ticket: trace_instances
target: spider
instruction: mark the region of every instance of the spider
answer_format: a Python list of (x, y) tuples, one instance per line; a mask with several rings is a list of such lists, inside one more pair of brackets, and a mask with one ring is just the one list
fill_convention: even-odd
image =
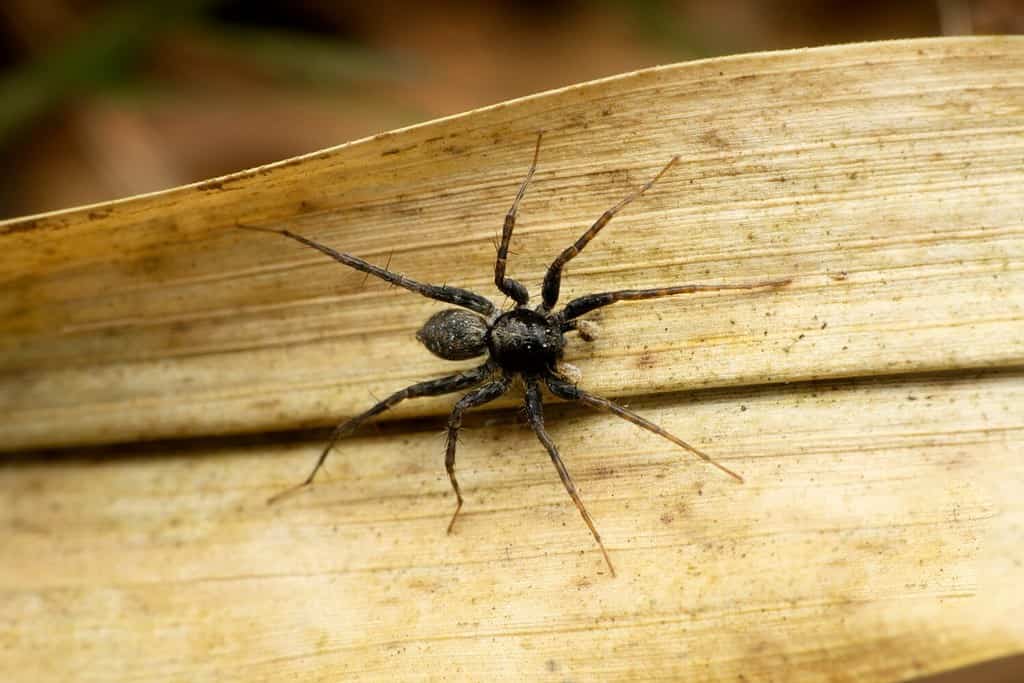
[(737, 284), (690, 284), (651, 289), (613, 291), (580, 296), (556, 311), (563, 269), (599, 233), (620, 210), (651, 188), (679, 159), (674, 156), (658, 174), (602, 214), (593, 225), (555, 259), (546, 272), (541, 289), (541, 304), (529, 308), (530, 295), (523, 283), (506, 276), (507, 257), (518, 209), (537, 167), (542, 137), (542, 132), (537, 137), (532, 163), (506, 216), (494, 270), (495, 286), (515, 303), (511, 310), (504, 310), (479, 294), (461, 288), (424, 284), (284, 229), (238, 225), (244, 228), (280, 234), (319, 251), (345, 265), (427, 297), (457, 306), (434, 313), (415, 336), (433, 355), (455, 362), (487, 355), (487, 360), (478, 367), (408, 386), (383, 399), (369, 409), (337, 426), (305, 481), (268, 499), (270, 504), (311, 484), (337, 442), (371, 418), (410, 398), (440, 395), (472, 388), (456, 402), (448, 418), (445, 466), (457, 503), (446, 532), (451, 533), (464, 501), (455, 471), (457, 437), (466, 411), (504, 396), (517, 376), (525, 386), (525, 410), (528, 422), (549, 455), (564, 486), (591, 533), (612, 574), (616, 572), (599, 534), (552, 439), (545, 428), (541, 391), (542, 382), (554, 396), (611, 413), (676, 444), (740, 482), (742, 477), (706, 454), (625, 407), (578, 387), (560, 361), (567, 342), (565, 334), (575, 330), (584, 341), (593, 341), (592, 328), (580, 317), (591, 311), (621, 301), (650, 299), (685, 293), (777, 287), (791, 283), (791, 279), (766, 280)]

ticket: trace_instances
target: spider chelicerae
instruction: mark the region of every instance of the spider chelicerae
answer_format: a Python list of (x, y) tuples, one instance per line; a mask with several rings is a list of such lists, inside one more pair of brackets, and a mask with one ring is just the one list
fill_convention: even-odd
[(595, 223), (553, 261), (543, 280), (540, 305), (529, 308), (530, 294), (522, 283), (506, 276), (507, 255), (519, 205), (535, 172), (543, 134), (538, 134), (532, 163), (505, 218), (494, 271), (494, 284), (516, 304), (506, 311), (483, 296), (461, 288), (424, 284), (286, 230), (240, 225), (244, 228), (280, 234), (321, 252), (343, 264), (432, 299), (459, 306), (436, 312), (415, 335), (432, 354), (455, 362), (487, 355), (483, 365), (443, 377), (418, 383), (395, 392), (366, 411), (337, 426), (309, 475), (302, 483), (270, 498), (269, 504), (312, 483), (335, 444), (371, 418), (410, 398), (440, 395), (472, 388), (456, 402), (448, 418), (445, 466), (457, 503), (446, 532), (451, 533), (464, 501), (455, 473), (457, 437), (466, 411), (499, 398), (509, 390), (515, 378), (520, 377), (525, 387), (525, 412), (530, 425), (548, 453), (566, 489), (593, 536), (613, 577), (616, 573), (599, 534), (554, 443), (545, 428), (541, 390), (542, 382), (554, 396), (610, 412), (678, 445), (742, 483), (742, 477), (704, 453), (622, 405), (583, 390), (573, 381), (571, 367), (561, 364), (567, 333), (575, 330), (584, 341), (593, 341), (592, 328), (580, 316), (614, 302), (650, 299), (686, 293), (778, 287), (792, 282), (789, 278), (733, 284), (690, 284), (650, 289), (613, 291), (580, 296), (556, 311), (563, 269), (624, 207), (647, 191), (679, 160), (674, 156), (654, 177), (602, 214)]

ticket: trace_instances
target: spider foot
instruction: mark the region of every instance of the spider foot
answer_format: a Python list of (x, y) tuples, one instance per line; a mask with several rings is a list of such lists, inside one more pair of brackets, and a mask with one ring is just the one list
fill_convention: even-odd
[(304, 489), (310, 486), (312, 482), (310, 481), (306, 481), (302, 483), (284, 490), (268, 498), (266, 502), (267, 505), (272, 505), (299, 492)]
[(463, 503), (461, 496), (458, 496), (456, 508), (447, 527), (446, 533), (450, 535), (453, 531), (453, 528), (460, 511), (462, 507)]

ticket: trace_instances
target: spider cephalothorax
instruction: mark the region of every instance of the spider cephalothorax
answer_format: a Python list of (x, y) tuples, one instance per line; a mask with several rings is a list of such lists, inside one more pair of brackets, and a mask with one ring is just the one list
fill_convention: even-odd
[(553, 395), (610, 412), (675, 443), (741, 482), (743, 478), (683, 441), (625, 407), (582, 390), (559, 371), (558, 364), (566, 344), (565, 334), (575, 330), (587, 342), (594, 338), (580, 317), (592, 310), (618, 301), (648, 299), (684, 293), (781, 286), (791, 282), (787, 279), (730, 284), (681, 285), (655, 289), (613, 291), (579, 297), (555, 312), (563, 267), (587, 245), (618, 211), (645, 192), (679, 159), (674, 157), (657, 175), (606, 212), (586, 232), (554, 260), (543, 279), (541, 304), (531, 309), (527, 287), (505, 275), (508, 250), (519, 204), (536, 169), (541, 139), (539, 134), (531, 166), (505, 219), (495, 267), (494, 282), (498, 289), (516, 303), (513, 309), (503, 312), (485, 297), (463, 289), (421, 283), (290, 232), (265, 228), (252, 228), (279, 233), (322, 252), (341, 263), (433, 299), (460, 306), (433, 314), (415, 336), (435, 355), (448, 360), (461, 360), (487, 355), (487, 361), (476, 368), (405, 387), (336, 428), (308, 477), (299, 485), (270, 499), (272, 503), (283, 495), (311, 484), (335, 443), (369, 419), (409, 398), (438, 395), (465, 389), (473, 389), (457, 400), (448, 420), (445, 467), (456, 496), (456, 508), (448, 527), (449, 534), (464, 502), (454, 469), (458, 433), (465, 411), (505, 395), (516, 376), (521, 378), (525, 387), (525, 407), (528, 420), (551, 459), (565, 487), (590, 530), (613, 574), (613, 567), (599, 535), (554, 444), (545, 429), (540, 388), (542, 381)]
[(554, 370), (563, 353), (565, 339), (560, 320), (555, 316), (548, 315), (523, 307), (518, 307), (498, 317), (489, 330), (488, 345), (491, 357), (502, 369), (531, 376), (539, 376)]

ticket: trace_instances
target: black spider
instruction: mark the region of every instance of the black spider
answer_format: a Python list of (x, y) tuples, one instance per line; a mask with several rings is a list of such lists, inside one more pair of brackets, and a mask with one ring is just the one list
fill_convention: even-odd
[(595, 539), (613, 576), (615, 572), (599, 535), (554, 444), (544, 427), (540, 381), (556, 396), (610, 412), (667, 439), (742, 482), (742, 477), (697, 449), (621, 405), (583, 390), (567, 379), (558, 366), (566, 344), (565, 333), (576, 330), (585, 341), (593, 339), (579, 317), (595, 309), (623, 300), (636, 300), (703, 291), (739, 290), (786, 285), (791, 279), (768, 280), (739, 284), (682, 285), (655, 289), (625, 290), (592, 294), (573, 299), (558, 312), (553, 311), (559, 295), (562, 270), (622, 208), (648, 190), (679, 159), (675, 156), (655, 177), (604, 213), (584, 234), (558, 256), (547, 270), (542, 287), (542, 304), (529, 309), (529, 293), (522, 283), (505, 276), (507, 256), (518, 208), (536, 168), (542, 135), (538, 135), (532, 164), (505, 219), (493, 279), (498, 289), (515, 302), (515, 307), (505, 312), (481, 295), (460, 288), (423, 284), (285, 230), (239, 226), (283, 235), (315, 249), (348, 266), (433, 299), (459, 306), (463, 309), (445, 309), (431, 316), (415, 336), (435, 355), (448, 360), (461, 360), (488, 355), (488, 360), (479, 367), (410, 386), (392, 394), (363, 413), (337, 426), (306, 481), (271, 498), (268, 503), (311, 484), (337, 441), (368, 420), (408, 398), (439, 395), (475, 387), (457, 401), (448, 420), (445, 466), (458, 503), (447, 529), (450, 534), (464, 500), (454, 470), (457, 436), (466, 410), (493, 401), (507, 392), (516, 376), (521, 377), (525, 386), (525, 409), (529, 423), (547, 451), (565, 487)]

